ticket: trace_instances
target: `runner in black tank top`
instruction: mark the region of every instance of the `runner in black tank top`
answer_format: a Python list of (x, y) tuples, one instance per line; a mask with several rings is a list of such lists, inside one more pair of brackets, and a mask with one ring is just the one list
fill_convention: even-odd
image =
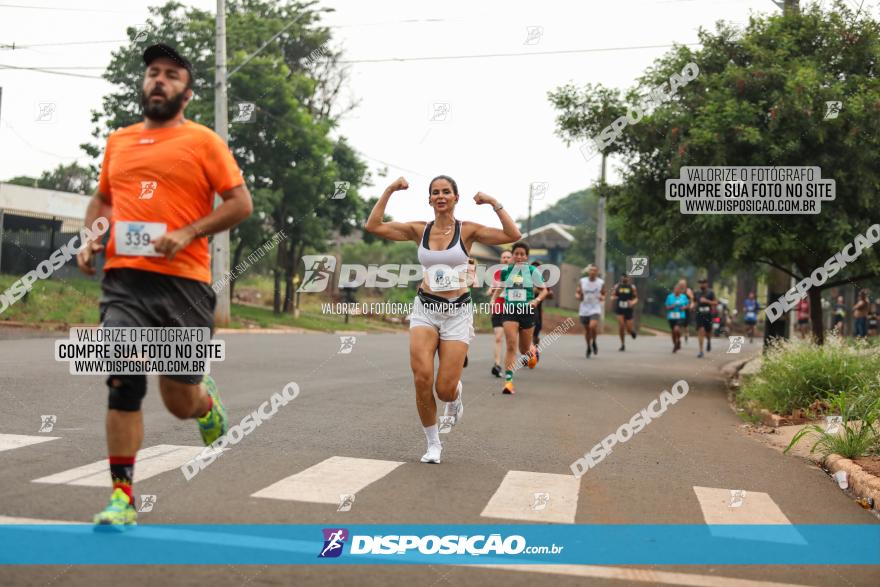
[(614, 306), (614, 310), (617, 317), (619, 336), (621, 341), (621, 345), (618, 351), (625, 351), (625, 336), (627, 332), (635, 339), (636, 333), (633, 323), (633, 309), (638, 301), (638, 295), (636, 286), (631, 283), (631, 278), (627, 275), (623, 275), (620, 281), (615, 287), (612, 293), (612, 298)]

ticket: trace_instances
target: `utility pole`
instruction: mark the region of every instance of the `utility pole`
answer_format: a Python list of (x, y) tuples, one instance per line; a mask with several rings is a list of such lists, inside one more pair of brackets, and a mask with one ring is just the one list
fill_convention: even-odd
[[(215, 132), (228, 144), (228, 105), (227, 92), (228, 78), (248, 63), (272, 42), (296, 23), (308, 12), (304, 11), (251, 54), (227, 75), (225, 0), (217, 0), (215, 32), (216, 45), (215, 50)], [(212, 273), (214, 283), (229, 273), (230, 267), (229, 253), (230, 249), (230, 235), (228, 230), (213, 235), (212, 260)], [(217, 302), (215, 310), (215, 325), (220, 326), (229, 325), (231, 306), (230, 288), (223, 288), (217, 296)], [(219, 206), (222, 201), (220, 197), (215, 195), (214, 207)]]
[(604, 280), (606, 269), (606, 198), (605, 194), (606, 170), (606, 156), (603, 152), (601, 162), (601, 171), (599, 187), (599, 194), (597, 210), (597, 219), (596, 240), (595, 263), (599, 270), (599, 274)]
[[(222, 139), (224, 143), (228, 143), (228, 120), (227, 87), (225, 0), (217, 0), (215, 38), (216, 42), (215, 53), (215, 100), (214, 109), (215, 131)], [(212, 249), (212, 271), (213, 281), (217, 282), (229, 273), (229, 230), (214, 234)], [(214, 317), (216, 326), (225, 326), (229, 324), (230, 318), (230, 305), (229, 288), (222, 288), (217, 297)], [(214, 204), (215, 209), (222, 202), (221, 198), (215, 194)]]
[[(605, 210), (606, 206), (606, 153), (602, 153), (597, 214), (596, 247), (595, 262), (598, 268), (599, 275), (606, 283), (606, 288), (609, 286), (606, 271), (606, 214)], [(604, 314), (607, 303), (610, 298), (606, 296), (606, 301), (602, 306), (602, 311), (600, 314), (599, 325), (600, 333), (604, 327)]]
[(799, 14), (799, 0), (773, 0), (774, 4), (778, 7), (783, 10), (783, 14)]
[[(790, 288), (791, 276), (780, 269), (771, 266), (768, 272), (767, 287), (767, 300), (764, 307), (775, 301)], [(764, 350), (766, 351), (774, 338), (789, 338), (789, 325), (792, 317), (792, 313), (786, 313), (774, 322), (770, 322), (765, 313), (764, 336)], [(785, 0), (781, 2), (774, 0), (775, 4), (782, 9), (785, 16), (799, 13), (799, 0)]]

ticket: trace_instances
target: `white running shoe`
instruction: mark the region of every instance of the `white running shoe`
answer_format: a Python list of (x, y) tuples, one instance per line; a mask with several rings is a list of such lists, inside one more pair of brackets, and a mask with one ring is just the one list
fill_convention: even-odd
[(450, 416), (454, 417), (453, 425), (457, 424), (460, 420), (463, 414), (462, 390), (464, 389), (460, 380), (457, 385), (457, 399), (452, 402), (446, 403), (444, 414), (446, 416)]
[(421, 463), (428, 463), (439, 464), (441, 461), (441, 455), (442, 445), (438, 444), (429, 444), (427, 451), (421, 458)]

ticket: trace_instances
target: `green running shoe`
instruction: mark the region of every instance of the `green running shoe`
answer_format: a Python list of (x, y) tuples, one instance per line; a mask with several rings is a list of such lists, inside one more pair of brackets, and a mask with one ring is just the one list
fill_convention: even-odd
[(208, 375), (204, 375), (202, 382), (213, 401), (212, 407), (209, 413), (201, 418), (197, 418), (200, 434), (205, 445), (209, 446), (228, 431), (228, 421), (226, 412), (218, 393), (216, 384), (212, 378)]
[(95, 515), (93, 519), (96, 531), (105, 530), (113, 530), (122, 531), (137, 525), (136, 521), (137, 515), (136, 511), (132, 504), (128, 495), (121, 489), (117, 488), (113, 492), (106, 508), (101, 512)]

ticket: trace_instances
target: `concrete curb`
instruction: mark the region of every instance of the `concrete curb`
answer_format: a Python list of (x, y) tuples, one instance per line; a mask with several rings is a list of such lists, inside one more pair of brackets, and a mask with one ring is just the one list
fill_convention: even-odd
[(745, 364), (755, 357), (748, 357), (746, 358), (741, 358), (725, 364), (720, 367), (721, 372), (727, 380), (729, 386), (734, 378), (736, 378), (739, 372)]
[(832, 454), (826, 458), (816, 457), (816, 461), (825, 461), (820, 463), (833, 475), (840, 471), (845, 471), (849, 486), (849, 490), (859, 498), (870, 498), (874, 500), (874, 512), (880, 512), (880, 478), (869, 473), (856, 463), (840, 455)]
[[(831, 476), (841, 471), (845, 471), (848, 482), (848, 489), (858, 498), (865, 499), (869, 498), (873, 499), (874, 505), (873, 512), (880, 513), (880, 478), (866, 471), (859, 465), (853, 461), (837, 454), (831, 454), (826, 457), (814, 454), (808, 454), (807, 459), (828, 471)], [(738, 375), (740, 370), (755, 357), (750, 357), (745, 359), (731, 362), (721, 367), (721, 371), (724, 376), (731, 394), (730, 396), (731, 408), (736, 411), (734, 400), (735, 393), (739, 386)], [(781, 426), (806, 424), (802, 422), (794, 422), (787, 418), (771, 413), (765, 409), (761, 409), (759, 413), (749, 412), (753, 415), (759, 416), (763, 425), (773, 428), (777, 428)]]

